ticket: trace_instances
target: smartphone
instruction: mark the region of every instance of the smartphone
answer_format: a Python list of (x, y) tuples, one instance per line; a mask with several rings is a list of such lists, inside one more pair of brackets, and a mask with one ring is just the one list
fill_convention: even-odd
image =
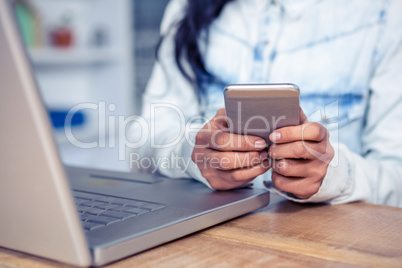
[(269, 135), (275, 130), (283, 127), (300, 125), (300, 111), (299, 107), (300, 99), (299, 87), (293, 84), (283, 83), (285, 84), (235, 84), (226, 86), (224, 90), (225, 105), (229, 127), (230, 131), (237, 134), (258, 136), (262, 138), (270, 145)]

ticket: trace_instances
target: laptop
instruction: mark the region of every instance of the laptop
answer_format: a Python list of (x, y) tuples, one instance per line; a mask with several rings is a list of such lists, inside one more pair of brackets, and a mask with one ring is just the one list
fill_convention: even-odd
[(143, 251), (265, 206), (269, 203), (269, 193), (263, 190), (247, 188), (228, 191), (215, 191), (194, 180), (182, 179), (170, 179), (146, 174), (118, 172), (77, 167), (67, 167), (62, 164), (52, 132), (52, 128), (33, 75), (29, 61), (18, 30), (11, 1), (0, 0), (0, 163), (0, 246), (78, 266), (100, 266)]

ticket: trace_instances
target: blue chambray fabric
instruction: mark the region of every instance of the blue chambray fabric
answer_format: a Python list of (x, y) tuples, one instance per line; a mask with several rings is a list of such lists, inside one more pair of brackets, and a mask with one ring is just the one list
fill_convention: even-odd
[(386, 14), (387, 0), (365, 1), (331, 0), (323, 1), (279, 1), (275, 4), (270, 1), (256, 0), (258, 1), (241, 0), (228, 4), (220, 17), (213, 23), (208, 32), (209, 39), (208, 46), (204, 51), (205, 63), (209, 71), (219, 78), (221, 83), (206, 85), (207, 95), (203, 108), (207, 117), (211, 118), (224, 104), (222, 92), (224, 85), (236, 83), (296, 83), (300, 88), (301, 106), (310, 121), (317, 121), (327, 127), (331, 133), (331, 142), (342, 142), (355, 153), (362, 154), (361, 131), (364, 126), (364, 118), (369, 90), (370, 75), (372, 74), (378, 52), (376, 47), (378, 39), (381, 35), (381, 25)]

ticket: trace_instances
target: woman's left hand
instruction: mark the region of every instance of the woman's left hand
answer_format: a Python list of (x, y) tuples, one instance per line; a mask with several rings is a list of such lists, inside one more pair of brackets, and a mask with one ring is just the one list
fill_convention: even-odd
[(308, 198), (317, 193), (326, 174), (328, 166), (334, 156), (334, 150), (329, 141), (329, 133), (325, 127), (318, 123), (309, 122), (300, 108), (300, 117), (301, 125), (281, 128), (271, 133), (269, 138), (273, 143), (269, 149), (269, 155), (272, 160), (272, 181), (277, 189), (286, 192), (291, 193), (297, 197), (303, 199)]

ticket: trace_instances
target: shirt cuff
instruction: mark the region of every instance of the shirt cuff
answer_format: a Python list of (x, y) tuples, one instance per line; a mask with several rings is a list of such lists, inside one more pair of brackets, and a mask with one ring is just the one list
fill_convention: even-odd
[[(185, 173), (188, 177), (192, 178), (201, 182), (207, 186), (211, 189), (213, 189), (209, 183), (206, 178), (203, 177), (199, 168), (196, 163), (194, 163), (191, 159), (192, 153), (194, 149), (195, 143), (195, 139), (196, 135), (198, 132), (202, 127), (202, 125), (198, 126), (189, 128), (186, 129), (186, 141), (182, 143), (181, 151), (181, 155), (183, 159), (189, 161), (187, 162), (187, 166), (183, 167), (182, 167)], [(183, 163), (185, 162), (187, 161), (183, 161)]]
[(342, 202), (337, 202), (335, 198), (341, 196), (343, 192), (347, 189), (350, 183), (351, 179), (351, 168), (348, 160), (346, 156), (348, 151), (345, 145), (341, 144), (334, 144), (333, 147), (335, 152), (334, 157), (330, 163), (328, 167), (327, 172), (323, 180), (320, 188), (318, 192), (312, 196), (306, 199), (301, 199), (296, 197), (292, 194), (285, 192), (279, 190), (274, 187), (272, 183), (267, 186), (275, 192), (285, 197), (290, 200), (301, 203), (312, 203), (325, 202), (333, 204), (340, 203)]

